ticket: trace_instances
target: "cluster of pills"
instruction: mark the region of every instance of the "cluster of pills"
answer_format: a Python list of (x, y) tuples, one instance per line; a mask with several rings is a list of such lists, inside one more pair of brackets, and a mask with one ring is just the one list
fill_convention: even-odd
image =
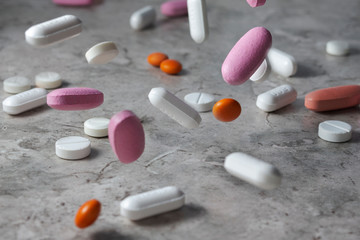
[(182, 69), (182, 66), (180, 62), (176, 60), (172, 59), (169, 59), (167, 55), (163, 53), (159, 52), (153, 52), (155, 53), (151, 53), (147, 58), (148, 63), (153, 66), (156, 67), (160, 67), (161, 70), (166, 73), (171, 75), (175, 75), (180, 73)]

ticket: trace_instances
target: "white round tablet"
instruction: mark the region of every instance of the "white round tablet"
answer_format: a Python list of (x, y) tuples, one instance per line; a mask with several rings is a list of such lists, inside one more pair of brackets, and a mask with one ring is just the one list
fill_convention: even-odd
[(56, 155), (61, 158), (70, 160), (74, 160), (81, 159), (86, 157), (90, 154), (91, 150), (91, 144), (89, 140), (85, 138), (78, 136), (68, 136), (70, 137), (65, 137), (60, 139), (55, 143), (56, 149)]
[(37, 87), (48, 89), (53, 89), (61, 86), (62, 82), (61, 75), (55, 72), (41, 72), (35, 76), (35, 83)]
[(213, 95), (206, 93), (195, 92), (193, 93), (187, 94), (184, 98), (185, 102), (193, 108), (198, 112), (204, 112), (211, 111), (215, 102), (215, 98)]
[(28, 90), (32, 87), (31, 86), (29, 79), (25, 77), (19, 76), (14, 76), (16, 77), (11, 77), (6, 79), (3, 83), (3, 88), (5, 92), (15, 94), (23, 92)]
[(270, 72), (270, 66), (268, 66), (267, 61), (265, 58), (264, 60), (257, 70), (255, 72), (250, 78), (251, 81), (261, 81), (265, 80), (268, 76)]
[(86, 134), (93, 137), (104, 137), (108, 136), (108, 126), (110, 121), (109, 119), (100, 117), (101, 118), (91, 118), (85, 121), (84, 124), (84, 130), (85, 134)]
[(333, 40), (328, 42), (327, 41), (326, 48), (326, 52), (331, 55), (338, 56), (344, 56), (348, 54), (350, 49), (349, 43), (348, 43), (344, 41), (337, 40)]
[(109, 62), (115, 58), (119, 53), (119, 52), (114, 42), (108, 41), (106, 42), (98, 43), (92, 47), (86, 52), (85, 56), (89, 64), (105, 64)]
[(334, 120), (329, 120), (320, 123), (318, 129), (318, 136), (322, 139), (326, 141), (333, 142), (345, 142), (351, 139), (352, 133), (352, 127), (348, 123), (340, 121)]

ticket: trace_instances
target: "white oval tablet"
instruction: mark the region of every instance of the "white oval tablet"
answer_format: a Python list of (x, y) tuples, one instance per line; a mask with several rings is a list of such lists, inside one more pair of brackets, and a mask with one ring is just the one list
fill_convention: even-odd
[(4, 112), (5, 112), (11, 115), (16, 115), (21, 113), (32, 109), (46, 104), (47, 91), (45, 89), (39, 88), (34, 88), (29, 90), (9, 97), (5, 99), (2, 103)]
[(297, 71), (297, 64), (294, 57), (278, 49), (274, 48), (270, 48), (267, 57), (270, 67), (271, 65), (271, 70), (275, 73), (284, 77), (289, 77), (295, 75)]
[(38, 87), (46, 89), (52, 89), (60, 87), (62, 83), (61, 75), (55, 72), (41, 72), (35, 76), (35, 83)]
[(38, 24), (31, 27), (25, 32), (25, 36), (27, 43), (36, 46), (44, 46), (63, 41), (76, 36), (79, 35), (82, 29), (81, 20), (75, 16), (71, 15), (65, 15), (39, 24)]
[(178, 188), (173, 186), (166, 187), (150, 191), (128, 197), (121, 201), (120, 206), (120, 214), (125, 217), (131, 220), (138, 220), (163, 213), (171, 211), (179, 208), (183, 206), (185, 201), (185, 196), (183, 192)]
[(150, 6), (146, 6), (146, 7), (140, 9), (136, 11), (131, 15), (130, 22), (130, 26), (135, 30), (141, 30), (146, 28), (150, 26), (155, 23), (156, 19), (156, 11), (154, 7)]
[(273, 189), (280, 185), (282, 176), (278, 169), (272, 165), (249, 155), (240, 152), (232, 153), (226, 157), (224, 165), (225, 169), (232, 175), (238, 178), (256, 186), (262, 189), (269, 190)]
[(344, 41), (336, 40), (331, 41), (327, 42), (326, 47), (326, 52), (331, 55), (336, 56), (344, 56), (348, 54), (350, 49), (349, 43), (348, 43)]
[(350, 140), (352, 136), (352, 127), (348, 123), (340, 121), (334, 120), (329, 120), (320, 123), (318, 129), (318, 136), (322, 139), (326, 141), (333, 142), (345, 142)]
[(156, 107), (171, 118), (176, 121), (183, 126), (187, 128), (194, 128), (198, 127), (201, 121), (201, 118), (198, 112), (196, 111), (190, 106), (162, 87), (154, 88), (149, 93), (148, 97), (152, 105)]
[(5, 79), (3, 83), (3, 87), (4, 91), (8, 93), (15, 94), (23, 92), (28, 90), (32, 87), (31, 86), (29, 79), (25, 77), (19, 76), (15, 76), (13, 77), (12, 77)]
[(206, 4), (205, 0), (187, 0), (188, 16), (189, 20), (190, 34), (193, 40), (197, 43), (201, 43), (205, 41), (207, 39), (208, 35), (208, 28), (207, 11)]
[(56, 155), (62, 159), (75, 160), (81, 159), (86, 157), (90, 154), (91, 150), (91, 144), (89, 140), (85, 138), (78, 136), (68, 136), (70, 137), (65, 137), (60, 139), (56, 141), (55, 145), (56, 151)]
[(297, 97), (297, 93), (295, 89), (291, 86), (287, 84), (285, 84), (273, 89), (259, 95), (258, 95), (256, 103), (257, 107), (266, 112), (270, 112), (275, 111), (281, 108), (294, 102), (295, 101)]
[(101, 118), (91, 118), (85, 121), (84, 124), (84, 130), (85, 134), (86, 134), (93, 137), (104, 137), (108, 136), (108, 127), (110, 120), (110, 119), (99, 117)]
[(195, 92), (193, 93), (187, 94), (184, 98), (185, 102), (193, 108), (198, 112), (204, 112), (211, 111), (213, 106), (215, 103), (215, 98), (213, 95), (206, 93)]
[(109, 62), (115, 58), (119, 53), (119, 51), (116, 46), (114, 42), (108, 41), (106, 42), (102, 42), (95, 45), (88, 50), (85, 55), (86, 59), (89, 64), (105, 64)]
[(265, 58), (264, 60), (257, 70), (255, 72), (250, 78), (251, 81), (259, 82), (265, 80), (269, 76), (270, 70), (270, 65), (269, 67)]

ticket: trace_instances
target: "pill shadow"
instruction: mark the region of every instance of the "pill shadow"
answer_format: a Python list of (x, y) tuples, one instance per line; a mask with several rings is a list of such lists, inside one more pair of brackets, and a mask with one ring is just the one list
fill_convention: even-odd
[(345, 115), (357, 113), (359, 113), (360, 109), (360, 107), (359, 106), (355, 106), (353, 107), (352, 107), (344, 109), (329, 111), (321, 112), (317, 112), (318, 114), (326, 116), (330, 116)]
[(132, 240), (139, 239), (132, 236), (126, 235), (124, 235), (112, 229), (107, 229), (109, 230), (104, 230), (93, 233), (90, 237), (91, 240)]
[(41, 114), (51, 109), (46, 103), (45, 105), (41, 106), (25, 112), (21, 113), (17, 115), (10, 115), (13, 117), (19, 118), (32, 116), (36, 116)]
[(317, 70), (321, 68), (313, 67), (312, 67), (302, 64), (303, 63), (298, 63), (298, 66), (296, 74), (292, 77), (305, 78), (319, 76), (325, 73), (321, 70)]
[(280, 109), (273, 112), (270, 112), (270, 114), (275, 114), (279, 115), (286, 114), (290, 114), (295, 113), (299, 111), (299, 109), (304, 108), (304, 99), (297, 98), (296, 101)]
[(100, 150), (96, 148), (92, 147), (91, 150), (91, 151), (90, 155), (83, 159), (84, 160), (91, 161), (95, 159), (101, 154), (101, 150)]
[(358, 131), (353, 131), (352, 133), (352, 137), (350, 141), (348, 142), (353, 143), (359, 143), (360, 141), (360, 132)]

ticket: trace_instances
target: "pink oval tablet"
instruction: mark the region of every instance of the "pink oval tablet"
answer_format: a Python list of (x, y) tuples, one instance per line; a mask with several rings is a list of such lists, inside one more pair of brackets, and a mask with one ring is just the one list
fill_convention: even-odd
[(125, 110), (116, 114), (111, 118), (108, 128), (108, 137), (111, 145), (114, 152), (117, 156), (120, 161), (124, 163), (130, 163), (138, 159), (142, 154), (144, 150), (145, 144), (145, 138), (144, 131), (142, 125), (140, 121), (134, 113), (128, 110)]
[(187, 15), (188, 12), (187, 7), (187, 0), (169, 0), (171, 1), (164, 2), (161, 6), (161, 13), (166, 16), (171, 17), (177, 17), (185, 15)]
[(262, 27), (255, 27), (242, 36), (240, 39), (231, 50), (224, 61), (221, 69), (223, 78), (228, 84), (233, 85), (239, 85), (243, 83), (249, 79), (262, 63), (266, 56), (268, 51), (271, 46), (272, 42), (272, 37), (270, 32), (266, 28)]
[(102, 104), (104, 100), (104, 96), (102, 92), (96, 89), (90, 88), (61, 88), (51, 92), (47, 96), (47, 104), (52, 108), (60, 110), (72, 111), (75, 110), (85, 110), (95, 108)]
[(93, 1), (91, 0), (53, 0), (53, 4), (54, 3), (58, 5), (73, 6), (84, 6), (91, 5)]
[(261, 6), (265, 4), (266, 0), (247, 0), (248, 4), (252, 7), (254, 8), (255, 7)]

